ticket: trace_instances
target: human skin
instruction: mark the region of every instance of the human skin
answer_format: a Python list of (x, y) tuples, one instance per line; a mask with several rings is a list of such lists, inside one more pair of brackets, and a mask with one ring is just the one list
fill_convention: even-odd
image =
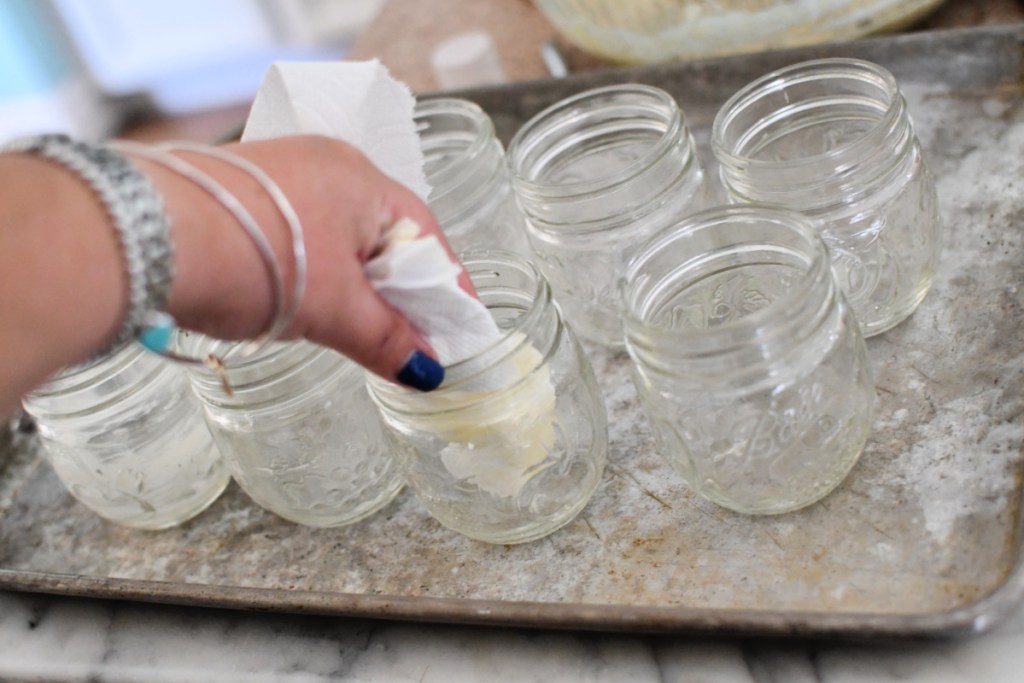
[[(0, 357), (0, 415), (12, 413), (21, 397), (60, 369), (86, 360), (116, 334), (126, 311), (128, 284), (119, 242), (107, 212), (95, 193), (73, 173), (54, 161), (22, 153), (0, 154)], [(409, 217), (448, 247), (430, 210), (418, 197), (380, 172), (360, 152), (342, 142), (314, 135), (228, 145), (221, 149), (246, 158), (261, 167), (283, 190), (302, 222), (308, 257), (307, 289), (295, 318), (282, 338), (303, 338), (334, 348), (383, 377), (394, 380), (417, 358), (429, 364), (436, 355), (418, 332), (371, 288), (361, 266), (379, 248), (383, 234), (398, 218)], [(231, 213), (199, 186), (161, 165), (140, 157), (131, 159), (161, 193), (171, 224), (175, 275), (167, 309), (180, 326), (225, 339), (254, 338), (270, 324), (273, 288), (257, 249)], [(237, 197), (258, 223), (275, 251), (290, 295), (295, 272), (289, 227), (270, 196), (252, 176), (225, 162), (194, 152), (175, 152)], [(465, 271), (459, 283), (472, 293)]]

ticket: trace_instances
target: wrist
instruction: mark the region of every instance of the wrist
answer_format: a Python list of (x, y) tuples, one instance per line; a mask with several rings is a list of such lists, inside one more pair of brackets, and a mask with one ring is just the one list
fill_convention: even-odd
[(28, 363), (25, 375), (32, 382), (40, 381), (60, 367), (83, 361), (116, 334), (127, 306), (127, 280), (118, 239), (105, 207), (93, 191), (74, 172), (40, 157), (26, 154), (0, 154), (0, 203), (4, 217), (0, 234), (0, 289), (5, 317), (2, 348), (11, 349)]
[[(171, 222), (176, 259), (176, 274), (167, 308), (182, 326), (225, 338), (253, 338), (265, 330), (272, 315), (273, 287), (260, 253), (233, 213), (221, 202), (193, 181), (159, 163), (135, 156), (135, 163), (144, 170), (161, 193)], [(190, 165), (213, 180), (242, 204), (259, 226), (286, 278), (290, 275), (291, 253), (285, 229), (273, 203), (252, 179), (217, 161), (194, 154), (175, 153)]]

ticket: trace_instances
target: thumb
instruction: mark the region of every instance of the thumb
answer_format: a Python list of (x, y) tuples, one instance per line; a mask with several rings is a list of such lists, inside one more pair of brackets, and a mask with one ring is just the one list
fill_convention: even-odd
[(331, 307), (337, 313), (323, 325), (309, 331), (308, 336), (312, 341), (333, 348), (382, 377), (421, 391), (430, 391), (439, 387), (444, 378), (444, 369), (436, 359), (436, 353), (404, 316), (383, 299), (358, 270), (345, 289), (349, 300), (344, 305)]

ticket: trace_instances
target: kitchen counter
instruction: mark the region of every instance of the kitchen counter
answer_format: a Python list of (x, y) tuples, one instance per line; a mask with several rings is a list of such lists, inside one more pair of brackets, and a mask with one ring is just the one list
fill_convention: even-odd
[(352, 681), (362, 683), (560, 682), (617, 683), (862, 683), (1019, 683), (1024, 677), (1024, 609), (987, 635), (961, 640), (921, 642), (850, 643), (591, 634), (407, 624), (321, 617), (261, 614), (41, 596), (0, 592), (0, 682), (87, 681), (91, 683), (286, 682)]

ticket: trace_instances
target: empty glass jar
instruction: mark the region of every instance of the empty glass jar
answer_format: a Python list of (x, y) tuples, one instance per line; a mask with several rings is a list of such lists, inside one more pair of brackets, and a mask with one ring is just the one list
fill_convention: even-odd
[(822, 498), (840, 483), (858, 460), (869, 432), (874, 394), (863, 337), (832, 275), (826, 248), (809, 220), (796, 213), (757, 205), (710, 210), (689, 218), (653, 238), (634, 255), (626, 269), (623, 293), (628, 312), (625, 321), (626, 338), (640, 399), (655, 436), (658, 449), (697, 493), (723, 506), (743, 513), (770, 514), (795, 510)]
[(477, 104), (453, 97), (418, 101), (415, 109), (414, 118), (424, 156), (424, 171), (431, 188), (428, 203), (455, 252), (475, 248), (496, 248), (528, 253), (524, 221), (512, 191), (503, 147), (496, 137), (491, 119)]
[(493, 543), (520, 543), (543, 537), (568, 523), (587, 503), (600, 480), (606, 460), (607, 440), (606, 416), (591, 367), (552, 300), (549, 285), (531, 264), (513, 253), (488, 251), (468, 254), (463, 261), (480, 296), (503, 332), (500, 340), (475, 356), (447, 367), (445, 385), (430, 393), (414, 392), (372, 376), (368, 383), (390, 429), (408, 484), (432, 515), (445, 526), (471, 537)]
[(132, 343), (102, 359), (64, 371), (24, 399), (25, 410), (35, 418), (46, 457), (70, 493), (97, 514), (113, 522), (142, 529), (158, 529), (172, 526), (193, 517), (215, 501), (231, 479), (217, 450), (182, 369)]
[(534, 116), (520, 129), (508, 147), (513, 186), (526, 217), (530, 245), (570, 324), (581, 336), (614, 348), (622, 348), (621, 310), (615, 284), (627, 257), (636, 246), (655, 232), (702, 208), (707, 198), (703, 172), (695, 154), (693, 141), (678, 105), (667, 92), (635, 83), (593, 89), (562, 101)]
[(893, 76), (879, 65), (853, 59), (828, 59), (797, 64), (767, 75), (743, 88), (724, 105), (714, 121), (712, 143), (727, 193), (737, 202), (763, 202), (794, 209), (814, 218), (830, 250), (836, 275), (867, 337), (895, 326), (913, 312), (929, 290), (939, 251), (940, 220), (935, 187), (916, 138), (905, 101)]
[[(251, 358), (229, 364), (227, 374), (234, 392), (228, 396), (219, 376), (205, 368), (189, 370), (193, 386), (202, 401), (210, 428), (238, 484), (256, 503), (290, 521), (316, 527), (330, 527), (352, 523), (373, 514), (394, 498), (403, 486), (397, 463), (385, 446), (378, 412), (367, 394), (361, 368), (335, 352), (307, 342), (276, 343)], [(213, 352), (230, 354), (230, 344), (191, 334), (178, 338), (181, 349), (188, 354), (202, 357)]]

